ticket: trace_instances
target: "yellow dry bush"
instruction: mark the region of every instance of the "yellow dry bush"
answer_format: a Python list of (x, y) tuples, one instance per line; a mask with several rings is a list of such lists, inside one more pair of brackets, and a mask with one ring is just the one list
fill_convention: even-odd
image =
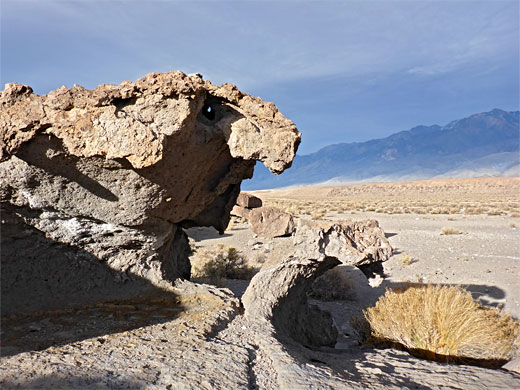
[(411, 265), (414, 262), (412, 257), (409, 255), (405, 253), (402, 253), (401, 256), (401, 263), (405, 266)]
[(400, 344), (421, 357), (433, 360), (458, 361), (462, 359), (498, 361), (502, 364), (513, 358), (520, 344), (520, 324), (509, 315), (496, 308), (482, 306), (472, 298), (471, 294), (457, 287), (428, 285), (428, 286), (402, 288), (388, 291), (374, 306), (363, 312), (371, 330), (371, 336), (378, 340), (388, 341)]
[(293, 215), (297, 215), (302, 214), (302, 210), (298, 205), (294, 204), (291, 204), (283, 210), (286, 212)]
[(462, 233), (458, 228), (452, 227), (444, 227), (443, 226), (441, 235), (455, 235), (462, 234)]

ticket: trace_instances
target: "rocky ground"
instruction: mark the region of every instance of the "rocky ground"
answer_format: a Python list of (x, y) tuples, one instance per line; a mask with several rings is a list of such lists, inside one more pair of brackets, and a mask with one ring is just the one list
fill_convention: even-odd
[[(105, 389), (401, 389), (507, 389), (520, 387), (520, 374), (503, 369), (493, 370), (471, 366), (443, 364), (422, 360), (396, 349), (377, 349), (359, 344), (359, 337), (348, 321), (384, 293), (384, 289), (404, 283), (437, 283), (462, 285), (488, 305), (502, 305), (516, 317), (520, 317), (520, 278), (519, 217), (506, 215), (424, 214), (399, 214), (333, 211), (322, 216), (327, 220), (349, 220), (378, 219), (396, 252), (384, 265), (384, 276), (370, 279), (371, 284), (357, 284), (348, 300), (327, 302), (313, 301), (332, 313), (340, 335), (335, 348), (306, 348), (296, 340), (284, 338), (268, 325), (253, 321), (244, 315), (239, 299), (250, 281), (227, 280), (228, 290), (198, 285), (144, 297), (138, 300), (86, 306), (78, 309), (11, 317), (2, 324), (2, 349), (0, 386), (4, 389), (20, 388)], [(294, 251), (291, 237), (267, 238), (254, 237), (246, 222), (235, 219), (222, 236), (213, 228), (198, 227), (186, 230), (197, 249), (223, 244), (235, 247), (255, 266), (259, 268), (278, 263)], [(363, 280), (363, 275), (354, 267), (347, 268), (353, 279)], [(441, 234), (444, 227), (457, 228), (462, 234)], [(308, 215), (301, 214), (298, 219), (311, 219)]]
[[(354, 220), (377, 219), (382, 227), (395, 251), (393, 256), (384, 264), (385, 277), (378, 290), (384, 292), (384, 288), (407, 282), (416, 283), (436, 283), (460, 285), (472, 292), (475, 297), (490, 305), (502, 306), (516, 317), (520, 317), (520, 217), (478, 215), (426, 215), (400, 214), (392, 215), (369, 212), (357, 213), (330, 213), (328, 220)], [(292, 240), (286, 237), (268, 239), (254, 238), (245, 222), (236, 222), (221, 236), (212, 228), (194, 228), (189, 230), (189, 234), (195, 241), (197, 248), (208, 248), (220, 243), (240, 249), (253, 265), (260, 268), (265, 261), (273, 261), (291, 250)], [(442, 234), (443, 227), (453, 227), (460, 230), (461, 234)], [(241, 284), (231, 281), (232, 286)]]

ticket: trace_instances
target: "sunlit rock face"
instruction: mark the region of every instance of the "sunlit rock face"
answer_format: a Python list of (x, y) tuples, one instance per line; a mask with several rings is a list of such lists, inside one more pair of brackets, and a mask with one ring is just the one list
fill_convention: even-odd
[(95, 300), (113, 295), (122, 296), (150, 287), (165, 287), (178, 277), (189, 278), (190, 267), (187, 255), (189, 248), (182, 226), (212, 226), (223, 232), (229, 221), (229, 214), (239, 193), (241, 180), (252, 177), (255, 161), (261, 161), (276, 175), (290, 166), (300, 141), (300, 134), (293, 123), (282, 115), (274, 105), (240, 92), (233, 84), (215, 86), (198, 75), (186, 75), (180, 72), (150, 74), (134, 82), (124, 82), (119, 85), (102, 85), (91, 91), (77, 85), (69, 89), (64, 87), (41, 96), (34, 94), (29, 86), (8, 83), (0, 98), (0, 198), (2, 206), (2, 309), (6, 312), (63, 306), (65, 299), (71, 304)]

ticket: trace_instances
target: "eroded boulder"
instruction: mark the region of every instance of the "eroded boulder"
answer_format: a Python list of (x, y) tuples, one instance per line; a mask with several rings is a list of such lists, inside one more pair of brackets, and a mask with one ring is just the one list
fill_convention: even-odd
[(315, 259), (301, 258), (290, 258), (273, 267), (263, 270), (254, 277), (242, 298), (246, 316), (249, 320), (262, 321), (272, 324), (279, 337), (289, 337), (300, 344), (313, 347), (322, 346), (334, 346), (338, 334), (330, 313), (320, 310), (317, 306), (309, 305), (307, 295), (315, 279), (322, 274), (340, 263), (336, 258), (321, 256)]
[(322, 223), (300, 220), (294, 236), (295, 256), (308, 256), (316, 258), (321, 255), (336, 257), (345, 265), (361, 266), (383, 262), (389, 259), (393, 252), (392, 248), (377, 220), (355, 221), (340, 221), (328, 223)]
[[(189, 249), (182, 226), (213, 226), (222, 233), (229, 221), (229, 215), (239, 193), (241, 180), (252, 177), (255, 160), (260, 160), (275, 174), (290, 166), (300, 140), (300, 134), (293, 123), (281, 115), (274, 105), (241, 92), (231, 84), (216, 86), (196, 75), (172, 72), (167, 74), (154, 73), (134, 82), (124, 82), (120, 85), (102, 85), (91, 91), (78, 86), (68, 89), (64, 87), (43, 96), (35, 95), (29, 86), (8, 83), (0, 96), (0, 199), (9, 218), (2, 218), (2, 240), (2, 311), (18, 310), (31, 302), (29, 298), (12, 294), (13, 283), (37, 286), (41, 308), (56, 301), (55, 283), (71, 284), (71, 290), (59, 290), (59, 296), (65, 300), (91, 302), (92, 291), (102, 291), (105, 296), (132, 282), (140, 281), (144, 284), (162, 288), (175, 279), (189, 277), (190, 267), (186, 253)], [(90, 268), (100, 269), (94, 284), (89, 278)], [(36, 249), (31, 259), (16, 254), (26, 252), (32, 246)], [(47, 278), (44, 271), (57, 275), (60, 282)], [(64, 282), (72, 275), (84, 275), (73, 281)], [(83, 292), (82, 287), (91, 283), (91, 287)], [(119, 287), (100, 288), (111, 284)]]
[[(272, 325), (278, 336), (287, 336), (298, 343), (308, 346), (332, 346), (336, 343), (337, 331), (329, 313), (321, 310), (316, 306), (309, 305), (308, 296), (313, 290), (314, 281), (327, 271), (340, 264), (359, 266), (386, 261), (391, 255), (392, 249), (377, 221), (369, 220), (358, 222), (320, 223), (309, 221), (300, 221), (294, 237), (294, 252), (278, 263), (264, 264), (261, 270), (252, 280), (242, 299), (245, 310), (245, 314), (248, 319), (267, 323)], [(368, 281), (364, 277), (364, 283), (368, 288)], [(330, 289), (342, 286), (329, 285)], [(260, 211), (262, 207), (251, 212)]]
[(251, 231), (258, 236), (266, 238), (272, 238), (290, 235), (295, 231), (295, 224), (292, 215), (274, 207), (266, 207), (261, 207), (253, 209), (247, 214), (247, 218)]
[(238, 197), (236, 203), (239, 206), (244, 208), (251, 209), (255, 208), (262, 207), (262, 200), (259, 198), (251, 194), (243, 192), (241, 192)]

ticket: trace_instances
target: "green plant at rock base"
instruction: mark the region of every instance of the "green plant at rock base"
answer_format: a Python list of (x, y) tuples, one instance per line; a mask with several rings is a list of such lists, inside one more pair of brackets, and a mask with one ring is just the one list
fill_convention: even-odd
[(363, 311), (370, 328), (372, 339), (401, 344), (417, 356), (433, 360), (463, 362), (464, 359), (486, 361), (489, 366), (500, 366), (512, 358), (520, 345), (520, 324), (509, 315), (496, 308), (483, 306), (473, 299), (471, 294), (457, 287), (427, 285), (429, 286), (400, 288), (386, 291), (385, 295), (379, 299), (375, 306)]

